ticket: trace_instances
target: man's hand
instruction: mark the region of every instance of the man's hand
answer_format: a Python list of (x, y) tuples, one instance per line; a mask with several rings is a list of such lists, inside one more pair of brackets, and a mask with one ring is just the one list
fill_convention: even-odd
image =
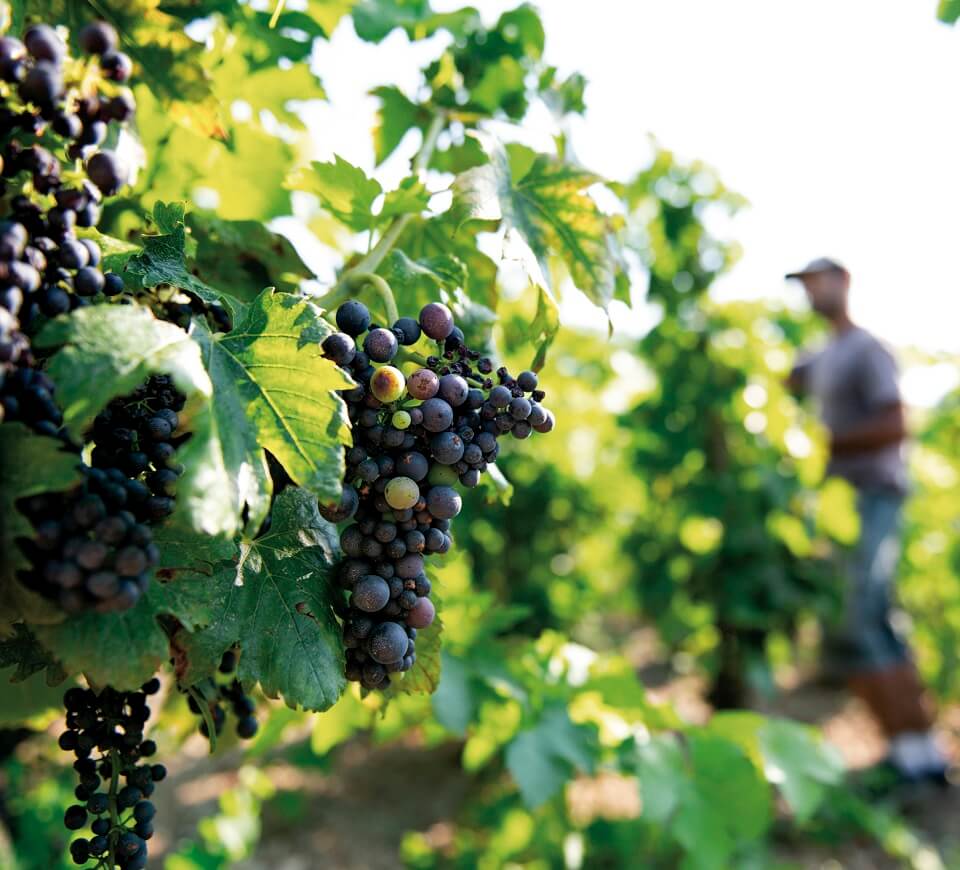
[(874, 451), (893, 444), (899, 444), (907, 438), (907, 431), (904, 410), (902, 404), (898, 402), (887, 406), (864, 422), (845, 432), (831, 435), (830, 450), (833, 456), (843, 456)]

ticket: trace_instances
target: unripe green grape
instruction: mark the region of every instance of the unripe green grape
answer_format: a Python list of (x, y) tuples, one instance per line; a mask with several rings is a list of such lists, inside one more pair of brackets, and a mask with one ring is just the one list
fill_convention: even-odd
[(395, 429), (406, 430), (411, 424), (411, 417), (409, 413), (401, 410), (394, 413), (391, 419), (391, 423)]
[(438, 486), (453, 486), (459, 482), (459, 476), (454, 466), (450, 465), (432, 464), (428, 476), (428, 481), (431, 485)]
[(419, 487), (412, 479), (400, 476), (389, 481), (384, 492), (384, 497), (388, 505), (395, 510), (403, 510), (414, 507), (420, 496)]
[(401, 371), (393, 366), (386, 365), (377, 369), (370, 381), (371, 391), (376, 398), (385, 404), (389, 404), (396, 401), (403, 395), (406, 384), (405, 379)]

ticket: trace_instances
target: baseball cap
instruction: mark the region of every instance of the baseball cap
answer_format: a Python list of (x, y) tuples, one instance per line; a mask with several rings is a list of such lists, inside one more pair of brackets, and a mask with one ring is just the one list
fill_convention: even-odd
[(820, 257), (811, 261), (800, 270), (788, 273), (784, 276), (787, 279), (801, 278), (808, 275), (832, 271), (848, 271), (844, 265), (837, 260), (827, 257)]

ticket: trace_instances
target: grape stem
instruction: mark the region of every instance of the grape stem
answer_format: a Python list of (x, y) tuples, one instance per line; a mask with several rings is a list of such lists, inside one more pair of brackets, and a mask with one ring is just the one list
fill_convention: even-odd
[(404, 349), (400, 349), (397, 354), (394, 360), (401, 362), (414, 362), (424, 367), (427, 367), (427, 360), (425, 356), (417, 352)]
[(116, 850), (119, 826), (119, 814), (117, 808), (117, 792), (119, 781), (119, 761), (115, 747), (110, 749), (111, 781), (108, 797), (111, 821), (111, 829), (109, 839), (109, 854), (111, 867), (116, 866)]

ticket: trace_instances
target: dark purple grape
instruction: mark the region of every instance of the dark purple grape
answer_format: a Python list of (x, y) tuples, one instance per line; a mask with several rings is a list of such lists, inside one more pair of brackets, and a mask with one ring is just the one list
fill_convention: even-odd
[(374, 613), (382, 609), (390, 599), (390, 591), (386, 580), (376, 575), (368, 575), (355, 584), (350, 600), (351, 606), (365, 612)]
[(510, 390), (506, 387), (502, 385), (498, 385), (490, 391), (488, 399), (491, 405), (498, 409), (507, 408), (513, 397)]
[(444, 399), (432, 398), (425, 401), (420, 407), (423, 414), (423, 427), (430, 432), (441, 432), (449, 428), (453, 421), (454, 413), (452, 408)]
[(100, 67), (104, 77), (121, 83), (127, 81), (132, 73), (133, 66), (131, 60), (126, 54), (116, 51), (108, 51), (101, 56), (100, 63)]
[(440, 341), (446, 339), (454, 328), (454, 321), (453, 316), (449, 309), (443, 304), (434, 302), (423, 307), (419, 316), (419, 323), (424, 333), (430, 338)]
[(430, 399), (437, 395), (439, 389), (440, 379), (434, 372), (429, 369), (422, 368), (417, 370), (411, 374), (407, 381), (406, 386), (408, 392), (413, 398), (424, 400)]
[(531, 403), (526, 398), (520, 397), (512, 399), (509, 403), (508, 408), (509, 414), (516, 420), (521, 421), (525, 420), (529, 417), (532, 407)]
[(42, 107), (51, 105), (58, 99), (62, 92), (63, 86), (60, 70), (50, 62), (40, 61), (29, 71), (19, 87), (18, 92), (22, 99)]
[(402, 454), (396, 464), (396, 473), (418, 482), (426, 478), (429, 471), (429, 463), (426, 457), (418, 452), (413, 451)]
[(352, 361), (356, 353), (355, 343), (349, 334), (338, 332), (330, 335), (323, 341), (322, 348), (324, 356), (339, 365), (347, 366)]
[(405, 630), (398, 624), (394, 622), (385, 622), (377, 627), (371, 634), (367, 642), (367, 649), (372, 659), (382, 664), (387, 664), (401, 659), (407, 649), (408, 639)]
[(469, 392), (469, 387), (465, 379), (458, 375), (454, 374), (449, 374), (441, 377), (439, 383), (439, 396), (454, 407), (458, 407), (466, 402)]
[(336, 314), (336, 322), (339, 329), (348, 335), (355, 337), (367, 331), (371, 320), (369, 311), (365, 305), (357, 300), (349, 300), (338, 307)]
[(101, 55), (117, 48), (118, 42), (118, 36), (116, 30), (108, 23), (104, 21), (95, 21), (82, 28), (78, 35), (78, 42), (83, 51), (88, 54)]
[(396, 356), (399, 345), (396, 337), (391, 331), (381, 328), (370, 330), (364, 341), (363, 350), (371, 360), (382, 363), (390, 362)]
[(525, 392), (532, 392), (538, 387), (538, 376), (533, 372), (528, 370), (520, 373), (517, 378), (517, 385)]
[(435, 435), (430, 442), (431, 455), (440, 463), (444, 465), (455, 465), (464, 455), (464, 445), (462, 439), (454, 432), (446, 431)]
[(400, 317), (393, 325), (392, 330), (397, 336), (401, 345), (413, 345), (418, 341), (421, 335), (421, 329), (419, 324), (415, 319), (408, 317)]
[(46, 61), (57, 65), (62, 62), (66, 49), (64, 44), (53, 27), (45, 24), (37, 24), (28, 28), (24, 35), (24, 44), (28, 53), (38, 61)]
[(462, 508), (462, 501), (460, 495), (450, 486), (433, 486), (427, 494), (427, 508), (431, 515), (439, 519), (451, 519), (459, 514)]
[(354, 516), (359, 505), (359, 496), (355, 488), (344, 483), (341, 496), (337, 503), (320, 503), (318, 507), (320, 513), (328, 522), (338, 523), (343, 522)]
[(542, 423), (533, 427), (537, 433), (548, 433), (553, 430), (555, 423), (555, 419), (553, 413), (547, 409), (543, 409), (546, 416)]
[(115, 153), (108, 151), (100, 151), (92, 156), (87, 162), (86, 167), (87, 173), (91, 181), (107, 196), (117, 193), (127, 180), (127, 171)]

